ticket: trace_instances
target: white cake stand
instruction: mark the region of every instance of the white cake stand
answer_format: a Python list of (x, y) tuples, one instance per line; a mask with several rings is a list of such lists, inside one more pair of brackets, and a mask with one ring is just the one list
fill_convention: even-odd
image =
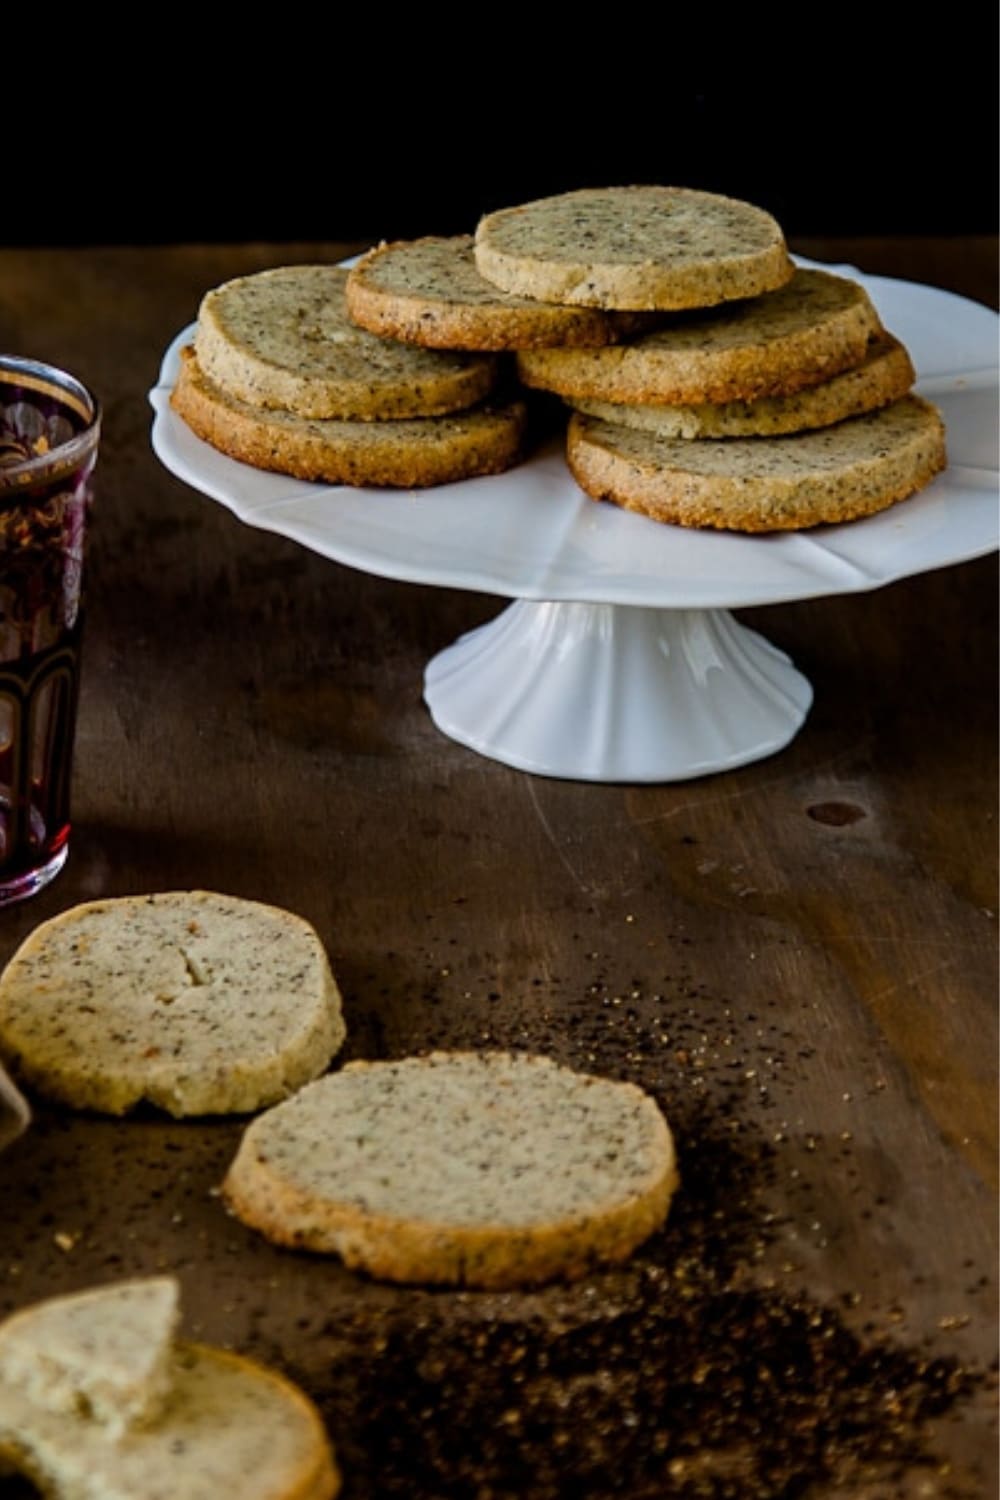
[(424, 696), (434, 722), (445, 734), (484, 755), (541, 776), (612, 782), (673, 782), (729, 769), (778, 752), (797, 734), (812, 704), (812, 686), (783, 653), (733, 617), (730, 610), (865, 590), (989, 553), (998, 546), (998, 319), (991, 309), (948, 292), (834, 266), (866, 286), (887, 327), (907, 344), (918, 371), (918, 390), (940, 406), (948, 428), (949, 466), (924, 492), (878, 515), (846, 525), (761, 537), (669, 527), (586, 498), (569, 475), (559, 442), (507, 474), (415, 491), (362, 490), (297, 481), (234, 462), (194, 436), (168, 405), (181, 347), (194, 334), (192, 324), (171, 343), (151, 397), (153, 450), (170, 471), (253, 526), (283, 535), (333, 560), (389, 578), (483, 592), (514, 599), (494, 621), (463, 636), (428, 663)]

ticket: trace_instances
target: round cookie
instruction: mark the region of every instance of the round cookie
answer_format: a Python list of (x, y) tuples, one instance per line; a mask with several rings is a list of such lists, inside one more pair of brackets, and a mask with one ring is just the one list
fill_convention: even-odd
[(605, 421), (645, 430), (664, 438), (707, 439), (754, 436), (774, 436), (820, 428), (871, 411), (899, 399), (911, 389), (916, 374), (907, 349), (889, 333), (875, 336), (862, 363), (819, 384), (789, 395), (713, 404), (671, 405), (643, 405), (580, 399), (569, 403), (581, 412)]
[(8, 1463), (57, 1500), (213, 1500), (228, 1493), (242, 1500), (332, 1500), (341, 1487), (335, 1457), (317, 1408), (299, 1387), (269, 1367), (219, 1349), (176, 1341), (181, 1285), (172, 1274), (107, 1283), (25, 1306), (0, 1323), (0, 1473)]
[(677, 1180), (672, 1134), (654, 1100), (635, 1086), (576, 1073), (545, 1058), (526, 1054), (457, 1052), (376, 1063), (354, 1063), (321, 1079), (249, 1125), (223, 1182), (223, 1197), (236, 1216), (279, 1244), (339, 1255), (349, 1267), (395, 1282), (456, 1284), (498, 1288), (580, 1276), (597, 1264), (623, 1260), (664, 1221)]
[(346, 289), (347, 310), (355, 323), (373, 333), (434, 349), (501, 351), (554, 346), (601, 346), (655, 326), (656, 314), (605, 311), (596, 308), (561, 306), (505, 293), (481, 276), (475, 262), (472, 236), (426, 237), (380, 245), (369, 251), (349, 272)]
[(623, 310), (673, 310), (705, 307), (774, 290), (790, 278), (793, 268), (780, 225), (768, 212), (754, 205), (725, 196), (687, 188), (635, 185), (581, 189), (484, 214), (475, 232), (475, 260), (481, 275), (506, 292), (551, 302)]
[(21, 1389), (0, 1385), (0, 1456), (58, 1500), (153, 1500), (216, 1500), (228, 1494), (240, 1500), (333, 1500), (342, 1487), (336, 1460), (317, 1408), (300, 1388), (270, 1368), (221, 1349), (181, 1341), (173, 1349), (169, 1371), (171, 1388), (161, 1415), (152, 1423), (111, 1441), (101, 1426), (78, 1415), (57, 1414), (35, 1404)]
[(490, 355), (424, 350), (378, 337), (357, 326), (346, 311), (345, 292), (348, 270), (331, 265), (301, 265), (276, 268), (230, 281), (208, 292), (201, 301), (194, 340), (199, 363), (212, 382), (231, 396), (256, 406), (286, 410), (304, 417), (373, 421), (435, 415), (462, 409), (479, 401), (494, 388), (498, 362)]
[(822, 382), (864, 361), (870, 341), (883, 331), (879, 317), (865, 289), (852, 280), (824, 271), (800, 269), (786, 286), (767, 295), (718, 310), (679, 318), (641, 337), (604, 349), (555, 349), (523, 351), (516, 356), (519, 375), (524, 385), (550, 391), (571, 401), (582, 399), (628, 404), (677, 405), (747, 401), (791, 393)]
[(790, 436), (713, 441), (658, 438), (650, 433), (574, 413), (567, 432), (567, 458), (571, 472), (585, 493), (661, 521), (687, 526), (758, 532), (795, 529), (847, 521), (882, 510), (927, 485), (946, 465), (945, 428), (935, 407), (912, 394), (876, 412), (815, 431)]
[(519, 461), (527, 423), (526, 403), (518, 400), (484, 404), (449, 415), (376, 422), (301, 418), (287, 412), (268, 411), (227, 395), (205, 377), (190, 347), (181, 351), (180, 373), (171, 395), (171, 406), (200, 438), (229, 456), (252, 466), (301, 478), (355, 486), (420, 488), (503, 471)]
[(76, 1108), (121, 1115), (145, 1101), (176, 1116), (249, 1112), (275, 1102), (324, 1071), (346, 1037), (339, 992), (319, 935), (303, 918), (276, 907), (213, 892), (181, 891), (99, 900), (75, 906), (38, 926), (17, 950), (0, 977), (0, 1055), (29, 1088)]

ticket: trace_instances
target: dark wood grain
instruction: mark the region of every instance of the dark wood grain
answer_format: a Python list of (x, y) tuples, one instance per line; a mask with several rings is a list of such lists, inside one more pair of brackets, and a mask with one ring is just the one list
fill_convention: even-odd
[[(857, 1350), (901, 1351), (914, 1362), (954, 1361), (972, 1377), (945, 1416), (913, 1426), (891, 1464), (829, 1474), (802, 1458), (815, 1495), (991, 1495), (996, 1489), (994, 1405), (987, 1374), (996, 1354), (997, 1016), (997, 572), (991, 557), (862, 594), (744, 612), (813, 681), (816, 702), (801, 733), (782, 754), (731, 773), (677, 785), (618, 787), (535, 779), (465, 750), (436, 731), (421, 700), (428, 657), (505, 603), (483, 595), (397, 583), (353, 571), (248, 527), (165, 472), (150, 450), (148, 393), (167, 342), (194, 317), (201, 293), (230, 276), (293, 260), (337, 259), (353, 245), (267, 245), (0, 252), (0, 346), (67, 366), (99, 392), (106, 416), (93, 535), (71, 860), (46, 893), (0, 917), (0, 961), (44, 918), (95, 895), (199, 886), (275, 902), (310, 918), (327, 944), (345, 996), (349, 1057), (391, 1057), (440, 1045), (525, 1047), (650, 1088), (674, 1122), (684, 1180), (675, 1215), (632, 1265), (575, 1287), (504, 1298), (380, 1287), (325, 1261), (275, 1250), (226, 1216), (215, 1194), (242, 1123), (95, 1120), (38, 1105), (35, 1128), (3, 1158), (0, 1311), (108, 1277), (174, 1267), (183, 1281), (186, 1331), (278, 1363), (317, 1396), (344, 1461), (348, 1495), (697, 1494), (721, 1469), (643, 1442), (657, 1417), (628, 1382), (589, 1428), (587, 1400), (657, 1351), (613, 1344), (611, 1324), (662, 1339), (662, 1305), (682, 1306), (699, 1274), (754, 1293), (757, 1310), (812, 1309)], [(996, 306), (996, 240), (822, 241), (796, 244), (805, 254), (941, 285)], [(519, 1410), (568, 1413), (565, 1432), (554, 1422), (545, 1482), (476, 1473), (485, 1438), (534, 1452), (510, 1404), (513, 1377), (489, 1339), (519, 1347), (538, 1378)], [(423, 1404), (425, 1432), (449, 1433), (446, 1450), (394, 1450), (384, 1434)], [(581, 1367), (541, 1400), (545, 1345), (559, 1335)], [(382, 1428), (371, 1412), (379, 1398), (397, 1405)], [(598, 1430), (615, 1462), (594, 1457)]]

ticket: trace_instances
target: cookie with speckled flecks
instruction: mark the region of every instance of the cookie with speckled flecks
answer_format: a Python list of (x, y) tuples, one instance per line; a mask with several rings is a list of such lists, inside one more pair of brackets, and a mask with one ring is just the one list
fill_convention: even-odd
[(634, 1085), (579, 1073), (541, 1056), (489, 1051), (437, 1053), (390, 1062), (352, 1063), (312, 1084), (250, 1123), (226, 1175), (222, 1193), (235, 1215), (279, 1244), (338, 1255), (349, 1266), (390, 1281), (500, 1288), (578, 1277), (599, 1265), (622, 1261), (664, 1222), (678, 1180), (672, 1134), (654, 1099)]
[(916, 375), (907, 349), (889, 333), (876, 336), (860, 364), (819, 384), (788, 395), (764, 397), (752, 401), (659, 405), (579, 399), (568, 403), (587, 415), (647, 431), (662, 438), (705, 439), (783, 435), (827, 426), (889, 404), (909, 392)]
[(515, 398), (484, 402), (472, 408), (444, 415), (374, 422), (333, 419), (307, 419), (291, 413), (255, 407), (222, 391), (205, 376), (191, 347), (181, 349), (179, 374), (171, 395), (171, 406), (197, 436), (228, 456), (251, 466), (308, 480), (362, 487), (422, 488), (505, 471), (521, 458), (527, 426), (526, 402)]
[(75, 906), (39, 925), (19, 947), (0, 976), (0, 1056), (29, 1089), (77, 1108), (121, 1115), (145, 1101), (176, 1116), (249, 1112), (278, 1101), (325, 1070), (346, 1037), (340, 995), (319, 935), (303, 918), (280, 908), (215, 892), (183, 891), (103, 899)]
[(655, 327), (658, 315), (640, 312), (609, 312), (604, 309), (553, 304), (504, 292), (485, 279), (476, 268), (472, 235), (399, 241), (374, 247), (349, 271), (346, 288), (347, 309), (354, 321), (371, 332), (429, 348), (496, 351), (556, 346), (602, 346)]
[[(340, 1490), (340, 1476), (331, 1444), (316, 1407), (303, 1390), (272, 1368), (220, 1349), (174, 1339), (160, 1312), (144, 1314), (146, 1329), (158, 1348), (164, 1343), (162, 1369), (157, 1368), (156, 1405), (135, 1421), (134, 1394), (118, 1409), (124, 1391), (101, 1388), (117, 1420), (109, 1426), (107, 1410), (92, 1408), (93, 1375), (81, 1362), (89, 1350), (99, 1370), (121, 1372), (115, 1354), (123, 1349), (122, 1319), (136, 1319), (136, 1306), (122, 1299), (125, 1290), (142, 1293), (142, 1282), (114, 1284), (23, 1308), (15, 1316), (21, 1357), (14, 1379), (0, 1378), (0, 1466), (11, 1465), (56, 1500), (216, 1500), (227, 1494), (242, 1500), (332, 1500)], [(71, 1405), (53, 1401), (46, 1368), (52, 1361), (51, 1330), (62, 1329), (55, 1357), (66, 1351), (67, 1319), (73, 1315), (73, 1367), (83, 1375)], [(138, 1368), (134, 1350), (128, 1362), (131, 1370)]]
[(586, 494), (660, 521), (686, 526), (754, 532), (800, 529), (826, 523), (835, 524), (878, 512), (924, 488), (946, 465), (945, 428), (937, 408), (911, 394), (881, 410), (814, 431), (778, 437), (712, 440), (663, 439), (652, 433), (573, 413), (567, 433), (567, 459), (572, 473)]
[(494, 387), (498, 373), (497, 359), (489, 354), (422, 349), (373, 334), (355, 324), (347, 312), (345, 297), (348, 270), (333, 265), (299, 265), (276, 268), (232, 280), (207, 292), (200, 302), (194, 344), (200, 366), (212, 383), (229, 395), (257, 407), (284, 410), (308, 418), (374, 421), (437, 415), (466, 408), (482, 400)]
[(754, 297), (783, 285), (794, 272), (781, 227), (765, 209), (732, 197), (684, 187), (632, 185), (582, 189), (493, 211), (481, 217), (475, 232), (475, 258), (480, 274), (506, 292), (550, 302), (618, 310), (672, 310), (707, 307), (737, 299)]
[(171, 1275), (130, 1280), (50, 1298), (14, 1313), (0, 1324), (0, 1386), (22, 1391), (34, 1405), (59, 1414), (78, 1416), (83, 1412), (115, 1437), (154, 1421), (162, 1412), (169, 1390), (169, 1361), (179, 1319), (179, 1283)]
[(801, 269), (779, 290), (726, 307), (678, 316), (645, 335), (601, 349), (538, 349), (516, 354), (518, 373), (524, 385), (552, 392), (572, 402), (579, 398), (624, 404), (677, 405), (750, 401), (795, 393), (863, 363), (871, 342), (884, 332), (879, 316), (866, 290), (857, 281), (821, 270)]

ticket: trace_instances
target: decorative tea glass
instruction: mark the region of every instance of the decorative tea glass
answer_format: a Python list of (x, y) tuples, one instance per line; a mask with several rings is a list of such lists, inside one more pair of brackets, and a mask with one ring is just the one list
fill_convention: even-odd
[(0, 355), (0, 906), (32, 896), (58, 874), (68, 854), (73, 749), (79, 684), (85, 545), (100, 431), (100, 409), (96, 398), (74, 377), (48, 365), (18, 357)]

